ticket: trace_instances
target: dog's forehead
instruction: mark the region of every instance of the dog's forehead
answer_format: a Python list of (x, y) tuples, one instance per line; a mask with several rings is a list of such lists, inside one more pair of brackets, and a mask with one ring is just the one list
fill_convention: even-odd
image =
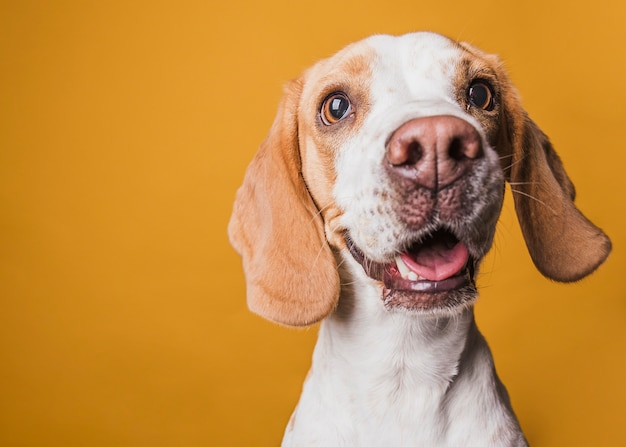
[(426, 78), (439, 78), (443, 74), (449, 74), (454, 67), (462, 51), (459, 44), (441, 35), (424, 32), (395, 36), (376, 35), (361, 41), (374, 49), (377, 55), (376, 61), (377, 69), (383, 71), (390, 69), (395, 73), (402, 71)]
[[(375, 35), (347, 46), (329, 58), (322, 60), (307, 71), (308, 87), (332, 84), (340, 85), (367, 76), (371, 82), (393, 86), (396, 90), (401, 87), (406, 88), (423, 87), (424, 91), (432, 90), (432, 84), (440, 84), (451, 81), (461, 57), (467, 53), (458, 43), (441, 35), (427, 32), (419, 32), (400, 36), (382, 35)], [(385, 87), (385, 92), (390, 91)]]
[(398, 37), (386, 38), (382, 36), (374, 36), (368, 44), (374, 48), (377, 56), (374, 62), (376, 68), (372, 72), (372, 91), (381, 99), (397, 96), (413, 100), (441, 99), (443, 97), (452, 97), (456, 88), (455, 84), (458, 80), (456, 75), (460, 60), (464, 57), (464, 51), (457, 43), (443, 36), (430, 33), (416, 33)]
[[(419, 32), (399, 36), (375, 35), (349, 45), (331, 57), (321, 61), (306, 71), (304, 79), (302, 110), (318, 110), (322, 100), (332, 93), (338, 91), (345, 92), (356, 107), (358, 122), (367, 116), (371, 119), (378, 119), (375, 115), (382, 114), (391, 118), (390, 112), (401, 121), (406, 113), (399, 108), (413, 107), (415, 103), (447, 105), (458, 108), (463, 99), (459, 95), (466, 90), (470, 78), (490, 72), (486, 77), (497, 81), (492, 62), (483, 52), (438, 34), (427, 32)], [(436, 108), (430, 111), (437, 112)]]

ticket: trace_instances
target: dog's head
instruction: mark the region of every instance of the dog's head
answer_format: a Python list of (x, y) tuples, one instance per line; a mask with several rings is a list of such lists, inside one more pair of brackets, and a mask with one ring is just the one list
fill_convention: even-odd
[(335, 254), (361, 266), (361, 275), (380, 288), (383, 305), (425, 313), (455, 312), (472, 303), (476, 295), (474, 280), (478, 264), (490, 248), (503, 199), (504, 181), (509, 181), (514, 191), (516, 212), (534, 265), (548, 278), (566, 282), (579, 280), (597, 268), (610, 253), (610, 240), (574, 206), (574, 188), (546, 136), (526, 114), (498, 58), (433, 33), (417, 33), (399, 37), (375, 36), (347, 47), (334, 56), (318, 63), (288, 86), (269, 134), (247, 171), (238, 193), (228, 230), (233, 246), (242, 254), (250, 309), (271, 320), (297, 326), (312, 324), (334, 311), (341, 290)]

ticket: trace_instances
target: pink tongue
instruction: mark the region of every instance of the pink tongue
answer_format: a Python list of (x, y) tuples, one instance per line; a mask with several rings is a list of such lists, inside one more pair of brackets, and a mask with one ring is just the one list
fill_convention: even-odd
[(467, 248), (463, 243), (459, 242), (453, 247), (449, 248), (443, 243), (434, 243), (421, 248), (417, 253), (402, 253), (401, 257), (407, 267), (419, 276), (431, 281), (440, 281), (454, 276), (460, 272), (466, 264), (469, 256)]

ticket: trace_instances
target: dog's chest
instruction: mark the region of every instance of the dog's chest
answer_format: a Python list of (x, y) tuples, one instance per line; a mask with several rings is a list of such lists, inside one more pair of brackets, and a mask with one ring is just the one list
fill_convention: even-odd
[[(459, 319), (443, 327), (423, 328), (408, 328), (398, 321), (390, 320), (390, 326), (368, 331), (366, 322), (358, 330), (358, 335), (345, 332), (346, 327), (336, 321), (327, 321), (322, 325), (312, 367), (297, 408), (287, 429), (283, 446), (395, 446), (436, 446), (440, 447), (479, 446), (524, 446), (525, 442), (498, 392), (489, 351), (478, 333), (467, 367), (457, 370), (464, 344), (455, 339), (466, 332), (463, 327), (473, 328), (469, 314), (467, 320)], [(430, 337), (436, 329), (440, 337)], [(337, 330), (343, 331), (340, 338)]]
[[(305, 386), (304, 392), (294, 415), (294, 424), (287, 428), (283, 446), (343, 446), (396, 447), (435, 446), (439, 447), (480, 446), (526, 446), (525, 441), (504, 410), (495, 399), (486, 404), (483, 396), (478, 395), (478, 390), (485, 390), (479, 383), (475, 389), (467, 388), (453, 395), (446, 396), (446, 391), (428, 386), (409, 386), (396, 378), (380, 384), (369, 384), (357, 378), (352, 379), (353, 389), (369, 386), (374, 388), (360, 390), (357, 395), (345, 390), (336, 389), (312, 377)], [(343, 378), (341, 388), (351, 378)]]

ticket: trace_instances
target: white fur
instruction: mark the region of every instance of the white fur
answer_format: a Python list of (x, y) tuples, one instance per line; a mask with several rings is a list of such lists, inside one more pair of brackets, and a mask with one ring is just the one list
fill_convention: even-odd
[(507, 395), (494, 370), (492, 357), (485, 341), (475, 326), (471, 309), (450, 317), (422, 317), (400, 312), (389, 313), (381, 304), (380, 290), (362, 271), (360, 266), (346, 253), (342, 279), (355, 282), (342, 294), (338, 311), (322, 322), (313, 357), (313, 366), (304, 385), (302, 394), (282, 443), (283, 447), (294, 446), (397, 447), (412, 446), (463, 447), (527, 446), (526, 442), (509, 404)]

